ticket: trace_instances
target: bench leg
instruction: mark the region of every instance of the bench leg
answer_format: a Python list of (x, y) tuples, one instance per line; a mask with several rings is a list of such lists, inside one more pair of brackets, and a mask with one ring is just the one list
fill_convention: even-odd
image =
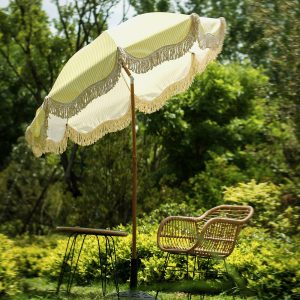
[(105, 271), (104, 275), (102, 269), (101, 254), (101, 250), (99, 238), (96, 234), (95, 236), (97, 240), (98, 250), (98, 252), (99, 264), (101, 280), (102, 293), (103, 297), (105, 297), (106, 291), (106, 268)]
[[(70, 293), (72, 284), (75, 276), (75, 274), (77, 270), (78, 264), (82, 250), (86, 237), (86, 235), (84, 235), (83, 238), (79, 252), (77, 258), (76, 264), (72, 273), (73, 256), (71, 265), (70, 274), (67, 287), (67, 293)], [(75, 248), (74, 246), (73, 255), (74, 257), (74, 252)]]
[[(74, 251), (76, 242), (77, 234), (71, 234), (68, 239), (68, 240), (64, 256), (61, 267), (60, 275), (59, 276), (58, 283), (56, 291), (57, 295), (59, 293), (61, 285), (63, 281), (63, 278), (70, 258), (71, 256), (73, 261), (73, 259)], [(72, 241), (70, 246), (70, 250), (69, 247), (69, 246), (71, 239)], [(72, 239), (73, 237), (73, 241)]]
[(119, 300), (119, 292), (118, 279), (116, 265), (116, 254), (115, 245), (113, 237), (109, 236), (107, 238), (108, 244), (108, 248), (110, 255), (110, 257), (114, 274), (114, 280), (117, 296)]

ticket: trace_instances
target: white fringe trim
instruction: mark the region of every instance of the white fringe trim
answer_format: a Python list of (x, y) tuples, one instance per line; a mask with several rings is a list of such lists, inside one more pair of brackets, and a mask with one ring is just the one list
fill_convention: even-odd
[(118, 119), (105, 122), (101, 124), (92, 131), (88, 133), (80, 133), (78, 132), (73, 128), (69, 126), (67, 127), (67, 131), (66, 135), (74, 142), (79, 145), (84, 146), (90, 145), (94, 143), (105, 135), (109, 133), (119, 131), (125, 128), (130, 124), (131, 120), (131, 109), (129, 109), (129, 110), (125, 115)]
[(61, 103), (56, 101), (50, 97), (46, 96), (44, 103), (48, 108), (50, 113), (59, 117), (64, 118), (69, 118), (77, 114), (89, 104), (93, 100), (98, 97), (105, 94), (111, 90), (115, 86), (119, 79), (121, 74), (122, 62), (120, 57), (120, 53), (121, 52), (117, 51), (116, 58), (116, 62), (114, 67), (112, 71), (109, 76), (98, 82), (90, 86), (86, 89), (75, 99), (69, 103)]
[[(55, 100), (48, 96), (46, 96), (44, 103), (47, 107), (50, 113), (61, 118), (69, 118), (77, 114), (91, 102), (96, 98), (105, 94), (111, 90), (116, 84), (120, 78), (122, 63), (124, 62), (130, 70), (131, 70), (135, 73), (145, 73), (161, 63), (179, 58), (186, 54), (193, 45), (195, 41), (198, 41), (199, 47), (203, 49), (209, 48), (213, 50), (219, 47), (221, 37), (217, 37), (209, 33), (204, 35), (199, 16), (196, 14), (192, 14), (191, 17), (192, 21), (190, 30), (184, 40), (174, 45), (168, 45), (161, 48), (152, 53), (148, 56), (143, 58), (137, 58), (129, 54), (123, 49), (119, 47), (117, 48), (115, 65), (111, 73), (104, 79), (88, 87), (77, 97), (69, 103), (62, 103)], [(221, 21), (223, 26), (225, 27), (225, 21), (222, 17)]]

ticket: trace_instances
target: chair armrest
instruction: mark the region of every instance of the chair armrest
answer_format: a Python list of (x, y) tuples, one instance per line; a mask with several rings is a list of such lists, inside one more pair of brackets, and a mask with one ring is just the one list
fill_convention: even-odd
[(178, 253), (185, 253), (195, 246), (198, 240), (198, 230), (197, 225), (196, 218), (190, 217), (176, 216), (172, 216), (163, 220), (160, 224), (158, 229), (157, 238), (157, 244), (159, 248), (163, 251)]
[(228, 256), (233, 250), (239, 233), (244, 223), (243, 221), (229, 218), (216, 217), (211, 219), (205, 223), (198, 237), (197, 241), (194, 247), (189, 250), (192, 252), (195, 250), (199, 251), (198, 249), (204, 253), (210, 253), (211, 256)]

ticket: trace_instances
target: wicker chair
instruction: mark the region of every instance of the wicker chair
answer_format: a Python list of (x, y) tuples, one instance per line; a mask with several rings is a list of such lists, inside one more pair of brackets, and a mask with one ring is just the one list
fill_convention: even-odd
[(241, 230), (253, 214), (253, 208), (249, 206), (225, 205), (221, 205), (209, 210), (200, 217), (171, 216), (164, 219), (159, 226), (157, 236), (157, 244), (160, 249), (168, 253), (165, 263), (164, 273), (168, 265), (169, 254), (187, 254), (187, 261), (189, 256), (211, 259), (214, 258), (223, 259), (227, 272), (227, 268), (225, 260), (233, 251), (239, 234)]

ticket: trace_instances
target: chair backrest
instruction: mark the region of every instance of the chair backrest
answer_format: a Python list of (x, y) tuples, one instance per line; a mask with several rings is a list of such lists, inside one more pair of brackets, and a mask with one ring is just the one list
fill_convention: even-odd
[(199, 236), (199, 241), (193, 250), (193, 253), (205, 257), (224, 258), (231, 254), (235, 246), (238, 235), (245, 223), (250, 219), (253, 214), (253, 208), (250, 206), (222, 205), (211, 209), (197, 219), (197, 223), (199, 224), (198, 230)]
[(253, 214), (253, 209), (251, 206), (239, 205), (220, 205), (209, 210), (199, 217), (199, 220), (202, 220), (207, 221), (213, 218), (227, 218), (237, 220), (239, 220), (245, 223), (250, 219)]

